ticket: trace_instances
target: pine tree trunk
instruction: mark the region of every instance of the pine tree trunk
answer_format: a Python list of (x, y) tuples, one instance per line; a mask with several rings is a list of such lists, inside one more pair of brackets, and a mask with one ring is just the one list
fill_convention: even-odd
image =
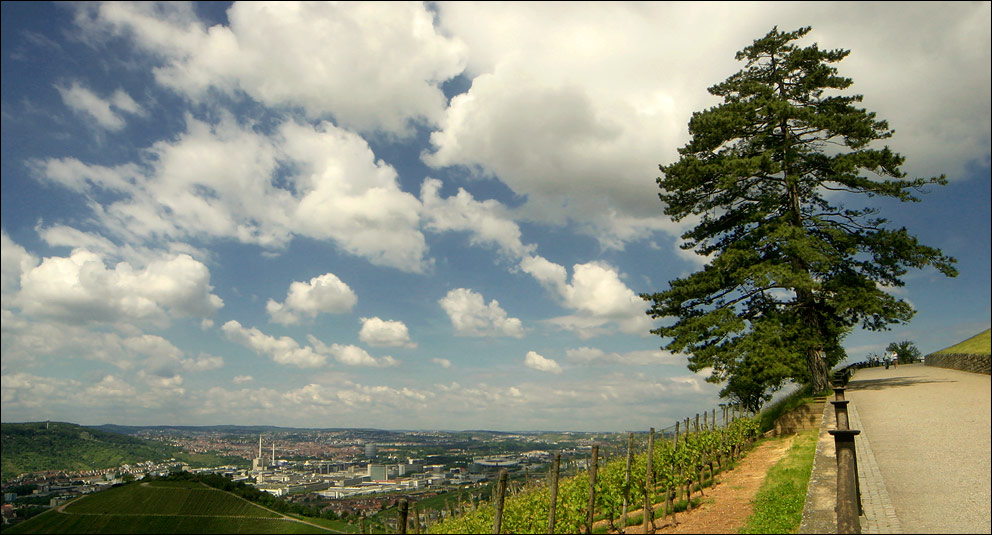
[(824, 354), (822, 349), (817, 348), (810, 351), (807, 356), (807, 362), (809, 370), (811, 374), (811, 383), (814, 393), (819, 393), (830, 388), (831, 384), (829, 380), (827, 366), (824, 358)]

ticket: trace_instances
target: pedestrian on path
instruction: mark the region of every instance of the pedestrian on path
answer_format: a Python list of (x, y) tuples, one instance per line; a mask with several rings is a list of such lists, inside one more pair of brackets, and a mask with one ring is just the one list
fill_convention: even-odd
[(898, 366), (898, 354), (895, 350), (892, 353), (892, 361), (895, 368), (899, 367)]

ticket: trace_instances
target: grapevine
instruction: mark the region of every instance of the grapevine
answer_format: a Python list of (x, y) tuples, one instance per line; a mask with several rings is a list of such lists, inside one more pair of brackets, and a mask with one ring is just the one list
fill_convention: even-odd
[[(645, 492), (649, 493), (652, 505), (664, 500), (670, 490), (684, 485), (688, 491), (698, 478), (701, 489), (703, 465), (708, 465), (713, 476), (712, 458), (739, 456), (758, 434), (758, 422), (750, 418), (735, 419), (727, 428), (687, 434), (675, 446), (671, 440), (659, 440), (654, 445), (652, 463), (653, 481), (645, 481), (648, 455), (645, 451), (633, 454), (629, 482), (626, 477), (626, 456), (619, 456), (599, 464), (596, 484), (595, 509), (597, 520), (605, 520), (614, 528), (622, 528), (618, 522), (622, 515), (625, 493), (629, 512), (639, 511), (645, 502)], [(550, 490), (542, 483), (532, 483), (505, 501), (500, 530), (507, 533), (546, 533), (550, 503)], [(560, 479), (557, 495), (555, 531), (559, 533), (584, 533), (588, 503), (589, 473), (585, 472)], [(444, 521), (431, 527), (429, 533), (491, 533), (495, 511), (493, 504), (481, 504), (477, 509)]]

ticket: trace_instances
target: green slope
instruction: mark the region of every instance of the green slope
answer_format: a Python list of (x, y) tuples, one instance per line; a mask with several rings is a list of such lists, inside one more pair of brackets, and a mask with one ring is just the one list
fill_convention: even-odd
[(990, 329), (948, 348), (935, 352), (935, 354), (966, 354), (987, 355), (992, 354), (992, 329)]
[(132, 464), (148, 461), (161, 461), (173, 458), (188, 462), (193, 466), (232, 464), (230, 459), (216, 456), (187, 454), (175, 447), (159, 442), (142, 439), (63, 422), (34, 422), (30, 423), (5, 423), (0, 426), (0, 469), (4, 481), (26, 472), (58, 470), (74, 471), (113, 468), (125, 464)]
[(334, 531), (285, 517), (226, 492), (193, 482), (154, 481), (132, 483), (83, 497), (70, 503), (61, 510), (53, 509), (20, 524), (4, 529), (4, 533), (166, 533), (170, 534), (203, 533), (330, 533)]

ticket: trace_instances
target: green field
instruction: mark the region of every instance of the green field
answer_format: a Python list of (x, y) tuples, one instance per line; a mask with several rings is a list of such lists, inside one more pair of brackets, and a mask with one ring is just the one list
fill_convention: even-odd
[(936, 352), (936, 354), (964, 354), (989, 355), (992, 351), (992, 330), (987, 330), (977, 335), (948, 348)]
[(219, 533), (328, 533), (334, 531), (288, 518), (223, 491), (213, 489), (199, 483), (157, 481), (148, 483), (138, 482), (114, 488), (81, 498), (65, 506), (62, 511), (51, 510), (20, 524), (4, 529), (4, 533)]

